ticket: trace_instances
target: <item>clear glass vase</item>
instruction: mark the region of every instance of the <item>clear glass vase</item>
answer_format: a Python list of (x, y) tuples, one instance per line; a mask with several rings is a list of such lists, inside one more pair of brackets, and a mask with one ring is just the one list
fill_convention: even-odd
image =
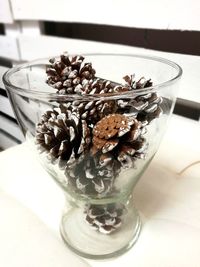
[[(70, 207), (62, 216), (60, 231), (63, 239), (68, 246), (79, 255), (90, 258), (107, 258), (121, 254), (131, 247), (137, 241), (141, 228), (141, 222), (139, 214), (135, 208), (132, 193), (134, 187), (154, 156), (164, 133), (175, 103), (179, 80), (182, 74), (181, 68), (176, 64), (168, 60), (149, 56), (109, 54), (86, 54), (86, 59), (94, 65), (96, 72), (95, 77), (104, 89), (99, 93), (92, 92), (81, 94), (67, 94), (62, 91), (58, 92), (46, 83), (46, 71), (50, 64), (47, 59), (38, 60), (11, 68), (4, 76), (3, 80), (16, 117), (23, 132), (31, 147), (37, 154), (41, 163), (47, 171), (63, 189)], [(125, 76), (126, 83), (122, 87), (122, 77), (127, 74), (131, 75), (135, 72), (136, 76)]]

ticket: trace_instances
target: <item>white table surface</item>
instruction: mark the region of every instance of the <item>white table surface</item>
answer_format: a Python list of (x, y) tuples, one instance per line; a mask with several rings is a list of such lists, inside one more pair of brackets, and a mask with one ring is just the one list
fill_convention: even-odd
[[(104, 261), (92, 261), (84, 260), (94, 267), (103, 266), (116, 267), (120, 266), (163, 267), (200, 267), (200, 163), (195, 164), (181, 173), (186, 166), (194, 162), (200, 161), (200, 126), (199, 122), (173, 115), (167, 131), (158, 152), (150, 165), (138, 183), (134, 190), (135, 200), (135, 204), (142, 214), (144, 222), (142, 232), (138, 241), (134, 247), (122, 256), (115, 259)], [(37, 161), (35, 156), (29, 148), (26, 143), (24, 143), (0, 153), (0, 197), (7, 193), (14, 198), (13, 202), (20, 203), (25, 206), (24, 211), (33, 213), (41, 224), (45, 224), (48, 231), (43, 232), (43, 241), (37, 245), (43, 249), (46, 242), (54, 242), (55, 247), (63, 246), (58, 230), (60, 217), (64, 206), (64, 196), (62, 191), (42, 168)], [(60, 266), (64, 266), (67, 257), (69, 256), (69, 263), (65, 266), (85, 266), (83, 262), (79, 265), (71, 260), (68, 247), (60, 253), (66, 254), (65, 257), (55, 253), (56, 261), (55, 267)], [(16, 265), (10, 265), (4, 261), (3, 267), (21, 267), (25, 261), (26, 255), (19, 266), (16, 260)], [(35, 252), (26, 254), (31, 263), (36, 256)], [(15, 249), (15, 244), (9, 235), (6, 241), (13, 245), (11, 249)], [(18, 251), (24, 252), (24, 243), (18, 247)], [(29, 240), (29, 235), (27, 231), (22, 240)], [(5, 211), (5, 206), (0, 205), (0, 214)], [(4, 227), (6, 232), (9, 226), (4, 223), (0, 227)], [(49, 267), (48, 263), (44, 261), (41, 267)], [(11, 247), (0, 247), (0, 251), (5, 250)], [(21, 222), (22, 224), (26, 222), (22, 215)], [(56, 242), (53, 238), (49, 239), (50, 235), (56, 237)], [(37, 226), (34, 233), (37, 237)], [(2, 257), (0, 252), (0, 267)], [(41, 233), (38, 226), (38, 234)], [(41, 266), (37, 264), (29, 266)]]

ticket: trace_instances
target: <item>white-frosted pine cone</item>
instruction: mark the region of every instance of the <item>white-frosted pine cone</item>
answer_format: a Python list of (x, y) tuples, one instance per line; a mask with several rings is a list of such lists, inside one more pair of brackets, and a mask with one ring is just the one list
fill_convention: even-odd
[(126, 210), (125, 206), (122, 204), (114, 204), (100, 205), (96, 205), (92, 204), (94, 205), (88, 205), (85, 209), (85, 219), (88, 224), (94, 229), (104, 234), (110, 234), (118, 229), (122, 224), (122, 218)]
[(152, 86), (154, 84), (150, 81), (152, 80), (147, 80), (143, 77), (136, 81), (134, 75), (130, 75), (129, 77), (128, 75), (123, 78), (126, 82), (125, 86), (129, 88), (129, 92), (130, 91), (136, 92), (136, 93), (135, 97), (134, 94), (129, 98), (131, 99), (121, 99), (117, 101), (117, 103), (119, 107), (119, 113), (121, 112), (120, 111), (124, 113), (131, 114), (140, 121), (144, 124), (148, 124), (154, 119), (159, 117), (162, 113), (163, 112), (161, 107), (162, 101), (162, 97), (160, 96), (155, 92), (148, 92), (143, 94), (143, 93), (137, 96), (137, 89), (138, 90), (147, 88)]
[(146, 141), (143, 135), (145, 134), (146, 130), (138, 120), (130, 116), (119, 114), (112, 114), (107, 116), (102, 119), (94, 126), (93, 131), (93, 137), (92, 141), (93, 145), (92, 150), (91, 148), (93, 154), (100, 153), (104, 154), (109, 153), (120, 163), (122, 168), (129, 168), (134, 167), (135, 159), (141, 158), (145, 158), (147, 147)]
[(54, 159), (58, 158), (65, 161), (66, 164), (71, 164), (84, 153), (86, 153), (90, 143), (90, 131), (88, 127), (86, 122), (78, 117), (77, 114), (73, 113), (65, 108), (61, 104), (59, 108), (55, 108), (44, 113), (36, 127), (36, 142), (41, 150), (45, 151)]
[(73, 168), (66, 168), (65, 174), (68, 180), (68, 184), (73, 191), (78, 193), (82, 193), (91, 196), (103, 196), (107, 195), (112, 192), (114, 184), (115, 179), (118, 175), (120, 170), (120, 164), (111, 157), (113, 156), (108, 154), (103, 156), (95, 155), (92, 156), (88, 154), (84, 158), (80, 163), (74, 165)]
[(87, 84), (89, 80), (93, 80), (94, 79), (95, 71), (92, 67), (92, 63), (85, 63), (84, 61), (84, 57), (82, 56), (70, 56), (66, 53), (67, 54), (63, 54), (57, 59), (53, 58), (49, 60), (50, 64), (48, 65), (47, 66), (46, 72), (48, 77), (47, 78), (47, 84), (48, 84), (56, 89), (59, 94), (72, 94), (76, 93), (77, 89), (81, 87), (81, 88), (86, 84)]

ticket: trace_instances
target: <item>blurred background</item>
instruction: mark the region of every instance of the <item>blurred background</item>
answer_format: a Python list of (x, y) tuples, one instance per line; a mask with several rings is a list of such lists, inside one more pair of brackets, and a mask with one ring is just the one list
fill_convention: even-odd
[(179, 95), (174, 112), (178, 114), (199, 121), (200, 113), (200, 5), (199, 0), (176, 0), (172, 1), (166, 0), (142, 0), (138, 1), (124, 0), (106, 0), (98, 1), (87, 0), (83, 1), (79, 0), (74, 1), (62, 0), (0, 0), (0, 151), (23, 141), (23, 137), (19, 129), (9, 102), (1, 79), (4, 72), (15, 64), (42, 57), (47, 57), (58, 55), (64, 51), (72, 53), (99, 52), (136, 53), (160, 56), (174, 61), (181, 65), (184, 72)]

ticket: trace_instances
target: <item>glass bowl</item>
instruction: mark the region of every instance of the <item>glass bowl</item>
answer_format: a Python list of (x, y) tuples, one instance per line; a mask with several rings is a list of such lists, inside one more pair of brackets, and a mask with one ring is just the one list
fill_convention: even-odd
[[(119, 54), (88, 54), (83, 56), (90, 62), (97, 72), (95, 73), (90, 65), (84, 65), (84, 80), (77, 79), (80, 64), (73, 67), (73, 61), (82, 61), (82, 57), (71, 57), (71, 62), (63, 56), (52, 60), (42, 59), (14, 67), (4, 74), (3, 80), (16, 117), (24, 135), (46, 170), (63, 189), (70, 207), (62, 216), (60, 231), (63, 239), (68, 246), (79, 255), (93, 259), (114, 257), (121, 254), (130, 248), (137, 240), (141, 229), (141, 222), (140, 217), (134, 205), (132, 194), (134, 187), (156, 153), (164, 133), (175, 103), (179, 80), (182, 74), (182, 69), (175, 63), (165, 59), (150, 56)], [(72, 80), (74, 85), (78, 85), (74, 91), (70, 88)]]

